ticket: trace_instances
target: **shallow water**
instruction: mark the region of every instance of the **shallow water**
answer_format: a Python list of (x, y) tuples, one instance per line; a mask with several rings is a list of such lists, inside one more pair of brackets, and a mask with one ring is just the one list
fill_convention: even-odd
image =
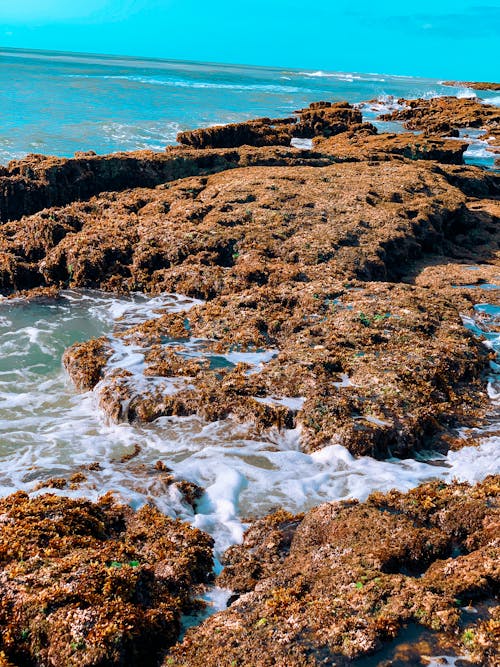
[[(300, 431), (271, 432), (264, 438), (250, 439), (247, 426), (224, 421), (209, 424), (198, 418), (161, 418), (152, 424), (109, 424), (96, 406), (96, 391), (79, 395), (71, 385), (60, 364), (63, 351), (69, 344), (104, 334), (111, 336), (125, 327), (169, 310), (189, 309), (194, 301), (173, 295), (148, 299), (140, 295), (125, 299), (96, 292), (67, 291), (60, 301), (48, 303), (0, 302), (0, 492), (3, 496), (20, 489), (31, 491), (42, 481), (55, 477), (67, 478), (82, 469), (88, 480), (75, 489), (50, 490), (65, 495), (96, 498), (111, 489), (136, 507), (150, 499), (171, 516), (178, 516), (214, 535), (217, 553), (241, 539), (246, 517), (260, 515), (282, 506), (291, 511), (303, 511), (323, 501), (354, 497), (364, 499), (372, 490), (408, 489), (430, 478), (476, 480), (500, 471), (497, 436), (486, 437), (479, 448), (467, 447), (446, 457), (429, 455), (429, 459), (376, 461), (368, 457), (354, 459), (345, 448), (335, 444), (311, 455), (299, 451)], [(184, 504), (175, 488), (166, 488), (152, 472), (157, 460), (162, 460), (178, 478), (195, 482), (206, 489), (196, 511)], [(470, 327), (487, 334), (489, 344), (500, 352), (500, 336), (490, 329), (492, 320), (500, 321), (500, 309), (483, 307), (481, 322), (467, 321)], [(490, 394), (495, 401), (499, 394), (495, 368), (490, 385)], [(133, 451), (137, 442), (142, 448), (138, 456), (123, 464), (120, 459)], [(122, 361), (140, 353), (123, 345)], [(88, 470), (88, 466), (98, 460), (102, 469)], [(255, 363), (266, 363), (260, 356)]]
[[(79, 150), (94, 150), (99, 153), (148, 148), (161, 151), (166, 144), (175, 143), (176, 134), (181, 130), (266, 116), (284, 116), (317, 100), (346, 100), (356, 103), (377, 98), (376, 111), (382, 113), (399, 98), (429, 97), (454, 94), (486, 98), (489, 103), (500, 105), (500, 97), (490, 92), (444, 87), (437, 80), (376, 74), (310, 71), (125, 58), (0, 49), (0, 88), (2, 92), (2, 113), (0, 117), (0, 164), (31, 152), (68, 156)], [(483, 157), (470, 154), (469, 159), (484, 163)], [(367, 118), (371, 120), (377, 115), (366, 107)]]

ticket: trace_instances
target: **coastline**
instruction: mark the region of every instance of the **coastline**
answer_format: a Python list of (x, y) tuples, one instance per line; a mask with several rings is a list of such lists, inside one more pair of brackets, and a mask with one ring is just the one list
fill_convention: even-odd
[[(453, 97), (402, 102), (380, 121), (405, 123), (406, 133), (382, 132), (349, 103), (315, 103), (288, 119), (265, 119), (179, 134), (180, 145), (162, 153), (144, 152), (99, 156), (87, 152), (69, 160), (33, 155), (0, 169), (0, 289), (5, 297), (57, 301), (61, 289), (92, 289), (118, 294), (181, 294), (195, 300), (190, 308), (167, 311), (126, 324), (117, 332), (72, 345), (64, 354), (65, 369), (79, 390), (92, 392), (110, 422), (151, 422), (160, 418), (198, 416), (207, 422), (234, 421), (253, 439), (274, 429), (299, 433), (299, 450), (311, 455), (339, 445), (352, 455), (384, 460), (417, 458), (430, 449), (443, 455), (479, 444), (478, 429), (497, 428), (496, 383), (487, 376), (497, 366), (500, 180), (498, 172), (462, 164), (467, 145), (464, 129), (479, 129), (498, 152), (499, 108)], [(160, 546), (150, 547), (130, 509), (121, 532), (102, 516), (119, 512), (108, 498), (100, 507), (48, 496), (30, 500), (22, 495), (5, 499), (0, 570), (10, 587), (0, 602), (0, 620), (8, 630), (0, 645), (5, 666), (20, 660), (56, 664), (118, 664), (124, 657), (153, 665), (341, 665), (378, 650), (408, 623), (429, 627), (448, 649), (476, 664), (495, 665), (498, 647), (498, 502), (499, 474), (473, 485), (433, 482), (408, 493), (373, 494), (364, 505), (349, 501), (324, 504), (301, 515), (279, 511), (252, 523), (241, 546), (229, 548), (219, 584), (233, 589), (232, 605), (188, 632), (182, 644), (164, 654), (179, 638), (181, 615), (199, 606), (200, 585), (213, 578), (208, 535), (198, 536), (199, 555), (187, 526), (173, 539), (162, 515), (151, 517)], [(89, 573), (79, 570), (86, 548), (100, 559), (105, 600), (90, 600), (83, 589)], [(38, 528), (53, 515), (52, 503), (61, 517), (84, 511), (94, 518), (55, 528), (47, 542)], [(192, 508), (204, 500), (203, 490), (171, 477), (166, 480)], [(71, 575), (65, 585), (46, 594), (39, 591), (39, 559), (45, 560), (43, 575), (54, 587), (63, 565)], [(180, 538), (186, 551), (178, 563), (163, 546)], [(17, 553), (9, 545), (11, 528), (29, 546)], [(161, 627), (165, 635), (153, 653), (143, 649)], [(181, 594), (182, 604), (165, 608), (161, 596)], [(484, 603), (482, 614), (472, 620), (462, 608)], [(311, 149), (291, 148), (293, 137), (311, 140)], [(116, 624), (129, 614), (131, 627), (116, 633)], [(60, 543), (67, 548), (67, 563), (59, 560)], [(157, 603), (145, 606), (144, 586)], [(27, 585), (34, 588), (29, 604), (23, 596)], [(45, 620), (33, 612), (43, 601)], [(487, 296), (492, 312), (483, 309), (487, 284)], [(170, 477), (160, 462), (156, 473)]]

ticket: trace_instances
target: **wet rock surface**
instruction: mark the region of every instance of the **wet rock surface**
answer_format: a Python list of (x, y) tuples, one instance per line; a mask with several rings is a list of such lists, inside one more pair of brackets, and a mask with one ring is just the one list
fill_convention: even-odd
[(389, 133), (378, 134), (367, 131), (360, 127), (357, 131), (348, 131), (327, 139), (319, 138), (314, 140), (315, 149), (327, 153), (331, 153), (338, 161), (360, 161), (364, 160), (377, 161), (392, 160), (396, 155), (413, 160), (432, 160), (447, 164), (455, 164), (459, 165), (463, 163), (463, 155), (467, 148), (468, 143), (428, 136), (424, 137), (410, 133), (395, 134)]
[[(444, 168), (421, 162), (380, 162), (375, 167), (365, 162), (310, 168), (256, 168), (233, 171), (203, 179), (188, 179), (166, 189), (107, 195), (83, 205), (73, 204), (70, 213), (84, 222), (80, 232), (68, 234), (36, 264), (47, 282), (77, 286), (175, 291), (209, 300), (186, 315), (159, 318), (123, 334), (122, 341), (143, 348), (149, 387), (138, 388), (137, 378), (129, 371), (106, 367), (105, 340), (74, 346), (65, 355), (65, 365), (78, 386), (91, 390), (100, 379), (99, 402), (111, 418), (150, 421), (162, 415), (200, 414), (211, 421), (232, 415), (260, 426), (303, 427), (303, 446), (312, 450), (336, 440), (354, 452), (384, 457), (390, 450), (403, 456), (429, 444), (443, 429), (479, 418), (485, 395), (481, 375), (488, 362), (486, 351), (466, 333), (459, 315), (474, 304), (475, 293), (451, 290), (444, 300), (427, 289), (395, 284), (410, 272), (414, 263), (442, 255), (458, 262), (497, 261), (497, 214), (492, 202), (489, 213), (470, 204), (461, 189), (451, 184)], [(250, 372), (244, 356), (260, 351), (272, 353), (266, 363)], [(291, 409), (280, 399), (303, 398), (301, 410)], [(480, 178), (480, 169), (463, 168), (463, 179)], [(201, 353), (189, 351), (192, 338), (205, 340)], [(216, 364), (232, 353), (241, 354), (240, 363)], [(12, 237), (17, 253), (28, 246)], [(130, 215), (131, 202), (138, 202), (139, 210)], [(494, 191), (495, 181), (483, 186)], [(53, 215), (68, 215), (68, 208)]]
[(166, 649), (178, 640), (181, 613), (197, 607), (197, 587), (210, 579), (212, 566), (212, 539), (200, 531), (168, 518), (152, 507), (146, 506), (136, 512), (128, 507), (116, 505), (108, 495), (97, 503), (45, 495), (30, 499), (25, 493), (19, 493), (0, 500), (0, 648), (5, 664), (26, 665), (157, 665)]
[(296, 117), (280, 119), (263, 118), (246, 122), (212, 127), (179, 133), (176, 139), (180, 144), (200, 149), (211, 148), (231, 148), (245, 145), (254, 146), (290, 145), (292, 138), (311, 138), (317, 136), (330, 136), (347, 131), (351, 126), (362, 123), (362, 113), (346, 102), (331, 103), (327, 102), (312, 103), (309, 108), (296, 111)]
[(183, 643), (172, 651), (164, 664), (184, 666), (275, 665), (333, 665), (356, 664), (356, 657), (379, 650), (384, 641), (395, 638), (407, 623), (420, 624), (447, 638), (456, 655), (468, 653), (474, 661), (484, 665), (496, 665), (498, 654), (498, 614), (491, 604), (486, 618), (475, 623), (465, 622), (462, 607), (493, 599), (498, 592), (500, 572), (498, 545), (500, 477), (490, 477), (473, 488), (465, 484), (427, 484), (407, 493), (373, 494), (366, 503), (346, 502), (321, 505), (302, 516), (294, 517), (281, 512), (257, 521), (247, 532), (242, 545), (233, 547), (225, 555), (226, 566), (219, 583), (233, 588), (240, 597), (225, 611), (215, 615), (198, 628), (189, 631)]
[(425, 134), (441, 136), (458, 136), (458, 130), (464, 128), (497, 129), (500, 123), (500, 109), (495, 106), (482, 103), (476, 99), (450, 97), (439, 98), (408, 100), (401, 100), (403, 107), (380, 117), (383, 120), (389, 120), (402, 121), (405, 127), (412, 130), (421, 130)]
[[(477, 99), (447, 97), (424, 100), (400, 100), (401, 106), (390, 113), (381, 115), (381, 120), (402, 122), (406, 129), (421, 132), (424, 137), (436, 136), (445, 137), (461, 137), (466, 140), (471, 133), (476, 133), (479, 140), (483, 142), (482, 147), (494, 156), (500, 153), (500, 112), (499, 107), (484, 103)], [(498, 166), (500, 158), (496, 158), (494, 165)]]
[[(75, 346), (66, 353), (67, 368), (78, 368), (78, 359), (85, 359), (85, 369), (92, 377), (99, 368), (102, 378), (96, 389), (101, 406), (111, 418), (149, 421), (163, 415), (198, 414), (211, 421), (232, 416), (260, 428), (301, 428), (301, 446), (309, 452), (333, 443), (345, 445), (353, 454), (367, 454), (381, 459), (389, 455), (407, 456), (430, 446), (446, 451), (448, 447), (445, 436), (448, 428), (477, 424), (487, 403), (482, 373), (488, 365), (489, 352), (465, 330), (456, 307), (451, 306), (447, 298), (429, 297), (423, 289), (386, 283), (353, 283), (348, 286), (335, 280), (326, 285), (318, 282), (247, 291), (235, 297), (221, 297), (204, 306), (195, 307), (188, 315), (166, 316), (124, 332), (122, 340), (145, 354), (145, 371), (139, 380), (131, 371), (102, 367), (99, 352), (93, 361), (93, 342)], [(467, 304), (467, 299), (457, 293), (454, 300)], [(190, 348), (190, 340), (198, 340), (195, 349)], [(141, 379), (151, 380), (149, 388)]]

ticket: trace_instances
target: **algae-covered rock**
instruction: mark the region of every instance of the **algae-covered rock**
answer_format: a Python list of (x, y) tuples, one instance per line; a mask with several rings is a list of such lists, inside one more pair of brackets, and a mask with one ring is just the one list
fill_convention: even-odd
[(500, 91), (500, 83), (492, 82), (487, 82), (455, 81), (443, 81), (442, 85), (446, 86), (457, 87), (462, 87), (480, 90), (485, 90)]
[[(489, 600), (498, 594), (500, 581), (500, 556), (498, 545), (500, 522), (500, 478), (496, 475), (477, 485), (430, 483), (408, 493), (373, 494), (366, 503), (348, 502), (326, 503), (298, 517), (275, 514), (258, 521), (247, 531), (242, 545), (230, 549), (225, 556), (226, 567), (220, 579), (221, 584), (235, 589), (240, 596), (228, 609), (213, 616), (197, 628), (189, 630), (183, 642), (170, 652), (164, 664), (178, 667), (251, 665), (255, 667), (357, 664), (354, 659), (379, 650), (409, 623), (419, 624), (433, 631), (437, 638), (443, 638), (458, 655), (473, 647), (478, 664), (495, 666), (498, 653), (497, 611), (487, 620), (463, 625), (463, 606)], [(268, 550), (272, 557), (262, 556)]]
[(233, 148), (246, 145), (259, 147), (277, 145), (289, 146), (293, 137), (310, 138), (317, 136), (331, 136), (347, 130), (352, 126), (362, 122), (362, 113), (347, 102), (333, 103), (320, 102), (311, 104), (310, 107), (296, 112), (297, 117), (275, 119), (265, 118), (238, 123), (211, 127), (178, 133), (177, 140), (180, 144), (200, 149), (213, 148)]
[[(483, 420), (489, 408), (484, 377), (491, 353), (466, 330), (457, 308), (468, 301), (458, 292), (450, 297), (429, 294), (428, 289), (380, 282), (317, 281), (305, 283), (286, 283), (213, 299), (209, 304), (197, 306), (187, 314), (168, 315), (132, 328), (121, 334), (124, 344), (144, 348), (145, 372), (137, 377), (125, 369), (104, 366), (96, 393), (101, 408), (115, 421), (151, 421), (161, 416), (197, 414), (212, 422), (230, 416), (262, 429), (301, 427), (301, 446), (309, 452), (333, 443), (345, 446), (354, 454), (383, 458), (390, 454), (404, 457), (431, 447), (447, 452), (449, 444), (446, 433), (460, 425), (474, 426)], [(100, 353), (92, 340), (66, 352), (66, 365), (77, 381), (81, 372), (99, 365)], [(198, 358), (193, 358), (189, 346), (191, 339), (197, 341)], [(225, 362), (236, 354), (241, 363)], [(254, 365), (244, 362), (253, 358), (258, 362)]]
[(197, 586), (209, 580), (212, 567), (212, 539), (202, 532), (165, 516), (153, 507), (146, 506), (136, 512), (127, 507), (115, 504), (107, 495), (98, 503), (46, 495), (30, 498), (25, 493), (17, 493), (0, 501), (0, 648), (7, 664), (64, 666), (73, 665), (157, 665), (165, 649), (176, 641), (180, 632), (180, 614), (197, 606)]
[[(72, 284), (107, 288), (111, 271), (116, 285), (142, 286), (153, 292), (174, 291), (209, 300), (186, 314), (164, 316), (122, 333), (122, 342), (144, 348), (146, 382), (139, 382), (128, 369), (106, 368), (106, 342), (100, 339), (72, 347), (64, 356), (65, 365), (78, 387), (89, 389), (99, 382), (99, 404), (112, 419), (150, 421), (165, 415), (198, 415), (214, 421), (231, 415), (264, 428), (302, 426), (302, 445), (309, 451), (337, 442), (356, 454), (405, 456), (431, 446), (446, 450), (440, 435), (460, 425), (477, 425), (487, 409), (485, 370), (489, 359), (487, 350), (466, 331), (459, 314), (469, 310), (475, 295), (448, 285), (440, 297), (439, 291), (459, 261), (494, 261), (498, 239), (497, 210), (473, 205), (445, 171), (423, 162), (385, 161), (374, 165), (368, 162), (317, 167), (275, 167), (239, 169), (205, 178), (186, 179), (168, 188), (109, 195), (93, 200), (92, 207), (103, 215), (87, 214), (81, 203), (70, 207), (83, 221), (82, 232), (66, 236), (39, 264), (48, 281), (59, 281), (59, 266), (72, 265)], [(248, 373), (245, 364), (215, 363), (225, 355), (267, 350), (271, 357)], [(439, 255), (445, 269), (423, 278), (423, 268)], [(197, 358), (187, 353), (190, 337), (204, 340), (204, 349)], [(118, 267), (102, 259), (118, 247), (124, 248)], [(295, 410), (279, 399), (303, 399)], [(478, 177), (480, 170), (465, 168), (463, 178)], [(419, 286), (395, 284), (404, 279)], [(106, 238), (97, 245), (93, 238)], [(460, 177), (454, 166), (453, 179)]]
[(402, 121), (407, 129), (416, 130), (421, 130), (426, 134), (442, 136), (458, 136), (458, 130), (464, 128), (481, 128), (485, 129), (497, 127), (500, 121), (500, 109), (494, 105), (484, 104), (477, 99), (459, 98), (449, 96), (426, 99), (402, 100), (403, 108), (381, 116), (381, 120), (391, 120)]

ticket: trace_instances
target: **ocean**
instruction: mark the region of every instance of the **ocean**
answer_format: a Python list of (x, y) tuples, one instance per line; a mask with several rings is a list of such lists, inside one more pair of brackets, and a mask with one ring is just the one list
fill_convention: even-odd
[[(366, 108), (367, 119), (373, 120), (391, 97), (413, 98), (452, 94), (482, 97), (500, 105), (500, 94), (445, 87), (437, 80), (372, 73), (327, 72), (174, 61), (148, 60), (132, 58), (0, 49), (0, 79), (1, 101), (0, 128), (0, 164), (33, 152), (68, 157), (76, 151), (93, 150), (100, 154), (141, 149), (161, 150), (168, 144), (174, 144), (178, 131), (266, 116), (285, 116), (313, 101), (325, 100), (347, 100), (353, 103), (371, 100), (380, 102), (372, 109)], [(475, 158), (484, 159), (484, 147), (477, 145)]]

